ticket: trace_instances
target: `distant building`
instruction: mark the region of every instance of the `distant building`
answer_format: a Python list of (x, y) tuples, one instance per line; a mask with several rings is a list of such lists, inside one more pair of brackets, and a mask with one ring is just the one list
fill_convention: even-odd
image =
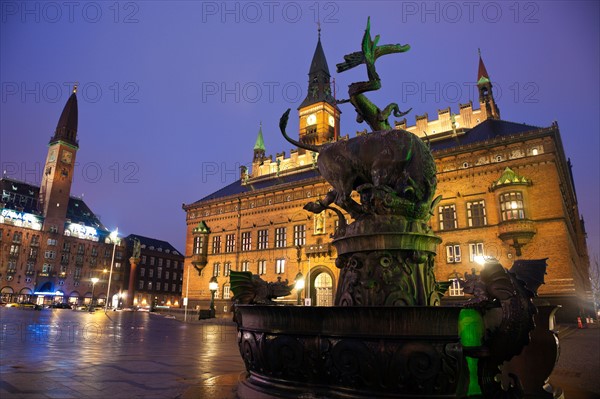
[(140, 260), (137, 266), (134, 281), (133, 305), (139, 307), (163, 306), (178, 307), (182, 305), (181, 301), (182, 285), (184, 265), (184, 256), (180, 253), (168, 242), (133, 234), (131, 234), (125, 238), (127, 248), (126, 265), (126, 281), (130, 279), (131, 258), (133, 254), (133, 244), (135, 239), (139, 240), (141, 245)]
[[(124, 247), (119, 245), (114, 246), (110, 239), (108, 230), (82, 199), (70, 196), (76, 154), (79, 148), (77, 137), (78, 113), (76, 87), (64, 108), (54, 133), (48, 145), (48, 153), (40, 186), (4, 177), (0, 180), (0, 289), (2, 302), (26, 302), (31, 301), (41, 304), (62, 303), (89, 304), (94, 293), (94, 303), (104, 304), (107, 297), (109, 272), (114, 253), (113, 279), (109, 294), (115, 302), (123, 288), (122, 270)], [(99, 279), (95, 285), (91, 282), (94, 277)]]
[[(460, 104), (456, 115), (449, 108), (439, 110), (437, 119), (429, 121), (427, 114), (416, 116), (416, 125), (408, 126), (405, 119), (396, 123), (396, 128), (408, 130), (430, 143), (438, 171), (438, 194), (443, 195), (430, 222), (433, 229), (443, 240), (438, 249), (435, 266), (437, 280), (455, 280), (449, 291), (447, 300), (463, 299), (463, 292), (456, 281), (480, 267), (477, 262), (479, 256), (495, 256), (507, 268), (514, 260), (548, 258), (546, 282), (538, 292), (549, 301), (563, 306), (558, 318), (571, 319), (589, 303), (590, 293), (588, 274), (589, 262), (584, 224), (579, 212), (570, 162), (565, 155), (557, 122), (548, 127), (539, 127), (502, 120), (492, 92), (492, 82), (480, 56), (477, 82), (480, 109), (473, 109), (472, 103)], [(282, 152), (273, 157), (267, 155), (261, 126), (254, 148), (251, 170), (243, 166), (239, 180), (195, 202), (183, 206), (187, 222), (185, 274), (190, 273), (189, 285), (185, 278), (183, 292), (189, 292), (190, 303), (206, 308), (210, 302), (209, 280), (215, 276), (220, 286), (216, 294), (216, 310), (220, 313), (229, 309), (231, 294), (228, 276), (231, 270), (250, 271), (268, 281), (287, 280), (291, 284), (300, 272), (306, 281), (302, 297), (311, 298), (312, 305), (333, 305), (339, 272), (335, 265), (336, 253), (330, 237), (337, 227), (337, 215), (329, 211), (316, 216), (302, 209), (306, 203), (323, 197), (330, 189), (315, 167), (318, 154), (301, 149), (293, 149), (288, 157)], [(307, 96), (298, 109), (300, 141), (314, 145), (348, 138), (340, 136), (339, 120), (340, 112), (331, 94), (330, 76), (320, 37), (310, 66)], [(296, 303), (296, 291), (282, 301)]]

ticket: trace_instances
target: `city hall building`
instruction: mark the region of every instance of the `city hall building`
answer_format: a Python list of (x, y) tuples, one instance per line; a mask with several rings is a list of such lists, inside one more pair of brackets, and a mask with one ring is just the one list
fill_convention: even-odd
[[(48, 151), (40, 186), (5, 177), (0, 179), (0, 289), (2, 302), (32, 302), (49, 305), (55, 303), (86, 304), (93, 302), (101, 305), (106, 303), (107, 295), (112, 296), (115, 307), (123, 287), (123, 266), (124, 246), (112, 240), (108, 230), (82, 199), (70, 196), (76, 155), (80, 145), (77, 138), (78, 118), (77, 96), (75, 87), (63, 110), (55, 131), (48, 145)], [(112, 283), (108, 294), (108, 286), (111, 264), (113, 265)]]
[[(443, 196), (430, 221), (433, 231), (443, 239), (436, 252), (435, 271), (438, 281), (453, 281), (445, 300), (464, 299), (458, 280), (482, 267), (476, 262), (480, 257), (493, 256), (508, 268), (518, 259), (547, 259), (546, 283), (539, 290), (540, 296), (563, 307), (557, 318), (572, 318), (586, 307), (591, 297), (588, 273), (589, 261), (583, 220), (579, 213), (570, 161), (564, 153), (558, 124), (540, 127), (503, 120), (493, 95), (490, 77), (480, 56), (477, 80), (479, 107), (474, 109), (472, 102), (439, 110), (436, 118), (431, 120), (427, 114), (417, 116), (415, 125), (408, 125), (406, 120), (396, 122), (396, 127), (414, 133), (429, 144), (435, 158), (438, 174), (437, 192)], [(331, 237), (338, 222), (335, 213), (328, 211), (316, 215), (302, 209), (305, 204), (323, 197), (331, 189), (316, 169), (317, 153), (295, 148), (288, 156), (283, 152), (268, 157), (261, 127), (254, 147), (251, 170), (242, 166), (239, 180), (194, 202), (182, 205), (186, 215), (186, 253), (182, 295), (189, 297), (190, 304), (206, 309), (211, 298), (208, 282), (215, 276), (219, 288), (214, 292), (217, 314), (230, 310), (232, 296), (228, 277), (231, 270), (252, 272), (267, 281), (287, 280), (292, 285), (297, 278), (305, 278), (304, 288), (299, 294), (295, 291), (281, 302), (296, 303), (298, 299), (311, 298), (305, 303), (315, 306), (333, 305), (339, 273), (335, 265), (336, 253)], [(340, 111), (331, 92), (330, 75), (320, 37), (309, 70), (308, 94), (298, 108), (300, 142), (316, 145), (348, 137), (340, 135)]]

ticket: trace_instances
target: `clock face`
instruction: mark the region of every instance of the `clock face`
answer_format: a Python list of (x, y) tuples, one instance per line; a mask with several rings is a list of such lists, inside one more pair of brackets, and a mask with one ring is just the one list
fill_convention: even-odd
[(307, 125), (312, 125), (316, 124), (316, 115), (314, 114), (310, 114), (307, 118)]
[(334, 117), (330, 115), (328, 119), (329, 125), (333, 127), (334, 125), (335, 127), (335, 121)]
[(49, 162), (54, 162), (56, 159), (56, 151), (52, 151), (49, 156)]
[(62, 155), (62, 162), (66, 164), (70, 164), (72, 161), (72, 153), (68, 151), (64, 151)]

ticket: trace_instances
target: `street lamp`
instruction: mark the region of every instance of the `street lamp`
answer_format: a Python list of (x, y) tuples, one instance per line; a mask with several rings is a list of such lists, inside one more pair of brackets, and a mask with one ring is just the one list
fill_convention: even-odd
[(211, 318), (216, 316), (215, 315), (215, 306), (214, 302), (215, 294), (218, 289), (218, 282), (216, 276), (214, 276), (210, 279), (209, 284), (209, 289), (211, 293), (210, 312)]
[(94, 299), (94, 295), (95, 285), (99, 280), (99, 278), (95, 277), (94, 276), (91, 280), (93, 285), (92, 286), (92, 293), (90, 305), (89, 310), (91, 313), (93, 309)]
[(300, 271), (299, 271), (295, 278), (295, 288), (297, 291), (297, 305), (301, 305), (301, 291), (305, 286), (305, 282), (304, 277)]
[(118, 228), (117, 228), (112, 232), (110, 233), (109, 238), (110, 240), (113, 244), (113, 250), (109, 276), (107, 291), (107, 297), (105, 307), (105, 313), (106, 313), (108, 309), (108, 305), (110, 301), (110, 289), (112, 278), (113, 269), (116, 249), (116, 245), (118, 244), (120, 240), (118, 238)]

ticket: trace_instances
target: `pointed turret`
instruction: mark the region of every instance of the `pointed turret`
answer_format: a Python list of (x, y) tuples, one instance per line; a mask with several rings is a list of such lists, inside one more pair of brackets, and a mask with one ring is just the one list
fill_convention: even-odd
[(320, 102), (326, 102), (332, 105), (336, 106), (335, 100), (331, 93), (331, 77), (325, 55), (320, 38), (320, 27), (319, 29), (318, 42), (313, 56), (309, 71), (309, 81), (307, 95), (298, 109)]
[(50, 141), (50, 144), (60, 141), (66, 142), (78, 148), (77, 134), (78, 120), (78, 109), (76, 91), (77, 93), (77, 86), (75, 85), (71, 95), (67, 101), (60, 117), (54, 134)]
[(477, 83), (479, 94), (479, 101), (481, 110), (486, 112), (486, 119), (500, 119), (500, 113), (493, 96), (492, 85), (490, 78), (482, 58), (481, 53), (479, 49), (479, 61)]
[(489, 75), (487, 71), (484, 63), (481, 57), (481, 53), (479, 50), (479, 64), (478, 71), (477, 84), (486, 83), (486, 82), (490, 82)]
[(254, 153), (253, 162), (257, 162), (262, 163), (265, 157), (265, 148), (263, 135), (262, 130), (262, 123), (261, 121), (258, 134), (254, 147)]

